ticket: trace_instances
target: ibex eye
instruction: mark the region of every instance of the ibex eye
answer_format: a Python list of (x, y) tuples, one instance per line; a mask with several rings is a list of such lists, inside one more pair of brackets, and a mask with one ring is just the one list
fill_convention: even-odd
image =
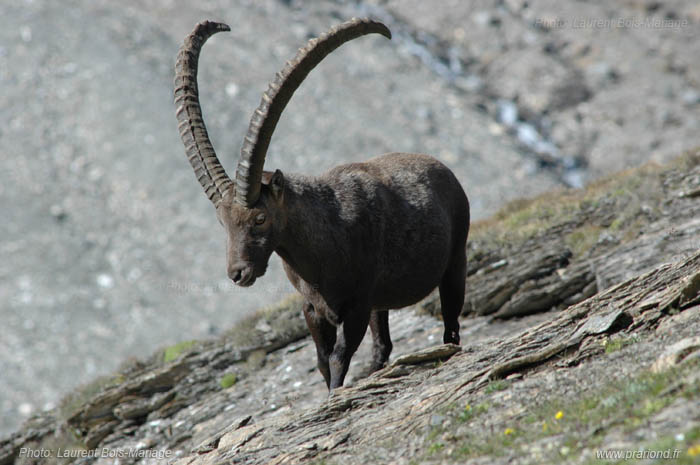
[(255, 222), (257, 225), (261, 225), (265, 222), (266, 218), (264, 213), (262, 213), (256, 216), (258, 217), (255, 218)]

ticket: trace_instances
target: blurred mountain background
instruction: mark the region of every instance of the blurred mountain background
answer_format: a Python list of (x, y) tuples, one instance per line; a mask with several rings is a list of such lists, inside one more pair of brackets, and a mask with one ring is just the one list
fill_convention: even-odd
[(200, 64), (200, 91), (206, 122), (219, 157), (232, 175), (249, 118), (269, 80), (307, 39), (352, 16), (372, 16), (387, 23), (394, 35), (393, 41), (369, 36), (341, 48), (312, 73), (290, 103), (273, 138), (266, 167), (315, 175), (333, 166), (390, 151), (425, 152), (437, 156), (455, 171), (470, 197), (474, 219), (484, 219), (510, 200), (558, 188), (580, 187), (600, 177), (650, 161), (664, 162), (700, 144), (700, 4), (694, 1), (551, 1), (377, 0), (310, 2), (273, 0), (149, 1), (25, 0), (0, 4), (0, 433), (8, 433), (33, 412), (53, 407), (67, 390), (113, 370), (126, 358), (145, 356), (160, 346), (217, 335), (254, 309), (273, 303), (292, 292), (276, 256), (264, 278), (248, 289), (235, 288), (225, 276), (224, 237), (211, 206), (193, 176), (177, 134), (172, 97), (173, 64), (182, 39), (200, 19), (225, 21), (233, 31), (215, 36), (204, 48)]

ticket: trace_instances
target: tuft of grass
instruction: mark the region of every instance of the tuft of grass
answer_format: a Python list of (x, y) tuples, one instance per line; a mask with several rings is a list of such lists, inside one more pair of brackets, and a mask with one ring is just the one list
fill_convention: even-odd
[(459, 413), (457, 417), (457, 421), (461, 423), (466, 423), (477, 417), (482, 414), (489, 410), (489, 404), (484, 402), (479, 404), (473, 407), (469, 404), (465, 405), (464, 409)]
[(235, 373), (226, 373), (221, 378), (219, 383), (222, 389), (227, 389), (233, 386), (237, 381), (237, 377)]
[(586, 224), (575, 229), (564, 237), (564, 241), (571, 251), (574, 258), (578, 258), (584, 256), (597, 242), (603, 229), (597, 225), (590, 225)]
[(552, 226), (569, 221), (575, 216), (580, 201), (577, 197), (578, 191), (571, 190), (567, 191), (560, 190), (543, 194), (534, 198), (514, 200), (508, 203), (491, 218), (472, 223), (470, 230), (470, 237), (474, 240), (483, 241), (494, 246), (498, 246), (504, 243), (525, 241), (540, 232)]
[(116, 375), (109, 375), (101, 376), (88, 383), (81, 386), (63, 397), (59, 404), (58, 410), (61, 419), (66, 420), (74, 415), (82, 406), (88, 402), (99, 393), (109, 388), (117, 386), (125, 381), (124, 375), (118, 374)]
[(505, 390), (510, 384), (507, 380), (498, 379), (490, 382), (486, 387), (484, 393), (488, 394), (499, 391)]
[(184, 341), (168, 347), (163, 350), (163, 362), (167, 363), (175, 360), (195, 345), (197, 341), (192, 340), (190, 341)]
[(605, 353), (608, 354), (614, 353), (629, 345), (639, 342), (639, 337), (636, 335), (626, 337), (619, 337), (612, 339), (605, 339), (603, 342)]
[(445, 446), (443, 443), (439, 442), (435, 442), (431, 444), (430, 444), (427, 450), (428, 454), (432, 455), (440, 452)]
[(293, 339), (302, 337), (308, 333), (303, 314), (303, 308), (304, 302), (301, 296), (296, 293), (287, 297), (278, 303), (255, 312), (242, 319), (225, 333), (225, 338), (229, 339), (236, 347), (249, 347), (258, 345), (261, 339), (265, 338), (269, 340), (277, 338), (286, 339)]

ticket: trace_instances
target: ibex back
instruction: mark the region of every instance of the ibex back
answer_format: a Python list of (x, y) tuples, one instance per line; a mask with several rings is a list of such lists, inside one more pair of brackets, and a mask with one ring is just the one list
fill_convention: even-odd
[(330, 390), (343, 385), (351, 358), (370, 326), (373, 338), (372, 372), (384, 367), (392, 350), (388, 322), (388, 310), (413, 305), (439, 286), (444, 327), (444, 342), (459, 344), (459, 315), (463, 306), (466, 271), (466, 243), (469, 226), (469, 207), (467, 197), (452, 171), (428, 155), (390, 153), (363, 162), (337, 166), (319, 177), (311, 177), (263, 171), (265, 154), (277, 122), (288, 101), (308, 73), (328, 54), (348, 40), (373, 32), (392, 37), (385, 25), (366, 19), (354, 19), (336, 27), (301, 49), (270, 85), (251, 121), (236, 172), (235, 183), (226, 175), (209, 140), (201, 114), (196, 77), (198, 57), (203, 44), (212, 34), (230, 28), (221, 23), (201, 22), (185, 40), (176, 63), (175, 96), (180, 133), (195, 174), (216, 209), (218, 219), (227, 232), (228, 276), (239, 286), (249, 286), (265, 273), (271, 253), (275, 252), (282, 258), (288, 278), (305, 299), (304, 314), (316, 346), (319, 368)]

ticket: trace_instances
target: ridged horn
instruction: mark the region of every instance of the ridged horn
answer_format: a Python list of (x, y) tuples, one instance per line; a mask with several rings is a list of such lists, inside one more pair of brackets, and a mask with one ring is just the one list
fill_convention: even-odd
[(392, 34), (384, 24), (368, 19), (354, 18), (333, 28), (319, 37), (309, 41), (305, 47), (300, 49), (292, 60), (287, 62), (284, 68), (278, 73), (266, 92), (262, 96), (261, 103), (252, 116), (247, 134), (243, 143), (240, 160), (236, 171), (235, 200), (250, 209), (257, 201), (260, 194), (263, 166), (267, 150), (276, 125), (285, 107), (298, 87), (313, 68), (321, 62), (327, 55), (346, 42), (370, 33), (378, 33), (390, 39)]
[(229, 26), (225, 24), (207, 21), (203, 21), (196, 25), (193, 31), (186, 37), (182, 46), (179, 51), (175, 67), (174, 92), (178, 128), (188, 159), (194, 170), (195, 175), (202, 186), (207, 196), (216, 207), (222, 199), (226, 191), (232, 187), (233, 183), (226, 173), (217, 157), (208, 135), (203, 119), (198, 93), (197, 75), (198, 67), (198, 60), (201, 48), (208, 38), (217, 32), (230, 30)]

